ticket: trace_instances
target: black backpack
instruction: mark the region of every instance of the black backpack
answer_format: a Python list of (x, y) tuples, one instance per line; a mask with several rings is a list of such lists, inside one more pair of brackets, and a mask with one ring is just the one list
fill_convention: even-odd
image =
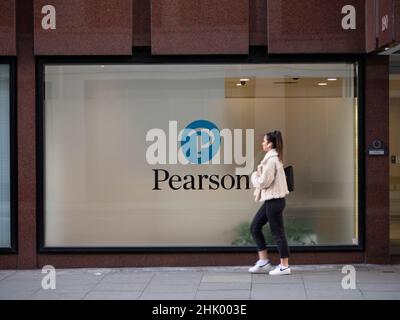
[(294, 177), (293, 166), (288, 166), (284, 168), (287, 183), (288, 191), (290, 192), (294, 191)]
[(288, 166), (284, 168), (287, 184), (288, 191), (290, 192), (294, 191), (294, 173), (293, 166)]

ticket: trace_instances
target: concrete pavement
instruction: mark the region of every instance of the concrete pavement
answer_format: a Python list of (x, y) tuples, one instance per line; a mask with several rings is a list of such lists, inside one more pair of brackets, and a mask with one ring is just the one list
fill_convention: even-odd
[(42, 279), (47, 274), (42, 274), (40, 270), (0, 270), (0, 300), (11, 299), (71, 299), (78, 300), (85, 299), (89, 300), (120, 299), (127, 300), (221, 300), (225, 299), (234, 300), (272, 300), (309, 299), (360, 300), (369, 299), (400, 300), (400, 265), (354, 265), (356, 272), (356, 289), (342, 289), (342, 279), (347, 275), (341, 273), (343, 265), (297, 265), (292, 267), (292, 275), (272, 277), (266, 274), (247, 274), (247, 267), (195, 267), (173, 268), (109, 268), (87, 269), (56, 269), (56, 289), (43, 290), (42, 285)]

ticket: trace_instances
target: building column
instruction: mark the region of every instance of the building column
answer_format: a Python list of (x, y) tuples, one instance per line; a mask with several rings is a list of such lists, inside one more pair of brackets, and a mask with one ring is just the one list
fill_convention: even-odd
[(36, 154), (35, 150), (36, 146), (35, 140), (36, 136), (35, 123), (35, 61), (33, 53), (33, 0), (17, 0), (16, 5), (17, 51), (17, 111), (18, 177), (18, 259), (17, 263), (19, 269), (37, 268), (36, 243)]
[(376, 139), (383, 141), (388, 148), (389, 142), (389, 57), (372, 54), (366, 56), (365, 77), (365, 179), (366, 186), (365, 195), (365, 263), (380, 264), (389, 263), (390, 258), (389, 247), (389, 160), (388, 155), (384, 156), (368, 156), (367, 150), (369, 145)]

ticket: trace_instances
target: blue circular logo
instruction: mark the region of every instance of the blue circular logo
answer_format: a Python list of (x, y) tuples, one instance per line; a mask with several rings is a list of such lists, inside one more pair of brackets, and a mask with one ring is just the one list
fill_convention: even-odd
[(190, 163), (197, 164), (202, 164), (211, 160), (219, 150), (221, 141), (220, 131), (214, 123), (206, 120), (196, 120), (187, 125), (185, 129), (183, 130), (181, 138), (181, 145), (182, 151), (185, 157)]

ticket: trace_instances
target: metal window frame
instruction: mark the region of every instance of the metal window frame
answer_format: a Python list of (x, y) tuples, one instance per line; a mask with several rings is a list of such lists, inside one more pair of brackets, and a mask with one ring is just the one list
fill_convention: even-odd
[[(358, 170), (357, 174), (358, 182), (358, 245), (327, 245), (305, 246), (290, 246), (291, 252), (360, 252), (365, 251), (365, 155), (364, 144), (365, 138), (364, 123), (365, 105), (364, 101), (365, 87), (365, 57), (359, 54), (289, 55), (268, 55), (266, 46), (252, 46), (248, 55), (164, 55), (152, 56), (150, 47), (140, 47), (134, 48), (132, 56), (49, 56), (36, 58), (36, 77), (37, 81), (36, 92), (36, 148), (37, 170), (37, 247), (39, 253), (157, 253), (182, 253), (207, 252), (211, 253), (218, 252), (255, 252), (255, 246), (180, 246), (168, 247), (150, 246), (120, 247), (45, 247), (44, 176), (44, 89), (44, 66), (49, 65), (64, 65), (117, 64), (121, 65), (126, 64), (252, 64), (285, 63), (289, 64), (300, 63), (357, 63), (358, 67), (356, 81), (356, 95), (358, 99)], [(277, 252), (277, 246), (268, 246), (268, 251)]]

